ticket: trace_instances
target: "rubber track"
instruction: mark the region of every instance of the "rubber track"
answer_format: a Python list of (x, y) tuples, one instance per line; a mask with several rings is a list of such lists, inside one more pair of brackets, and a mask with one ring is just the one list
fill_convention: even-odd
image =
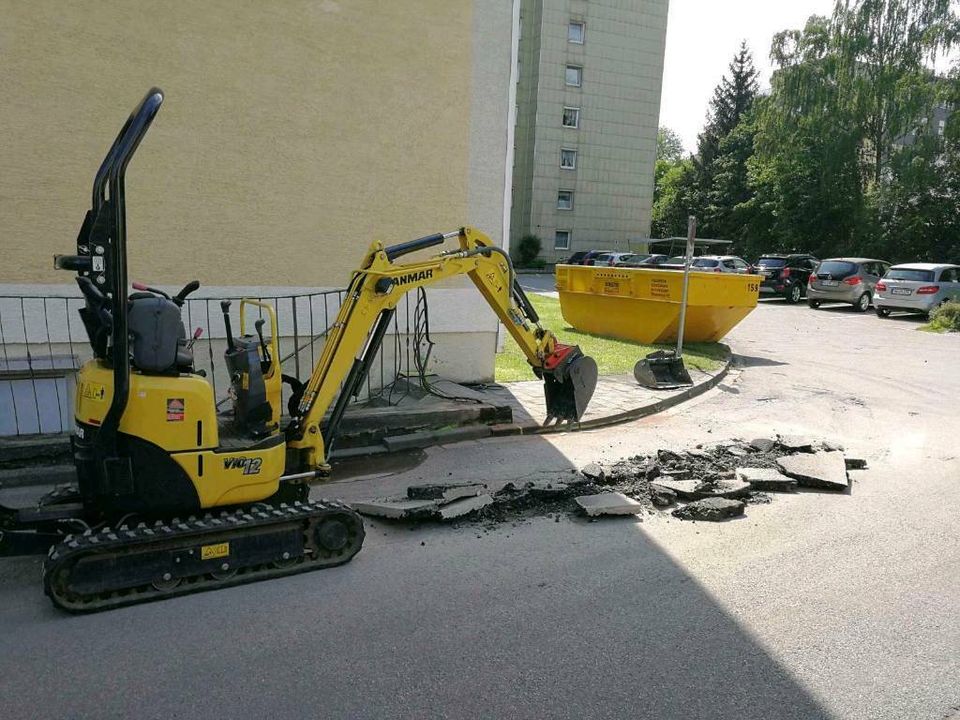
[[(97, 532), (87, 531), (81, 535), (71, 535), (50, 549), (43, 566), (44, 591), (56, 606), (70, 613), (88, 613), (295, 574), (341, 565), (351, 560), (362, 547), (364, 532), (362, 518), (347, 505), (336, 501), (321, 500), (272, 506), (261, 505), (181, 520), (177, 519), (148, 526), (142, 523), (135, 527), (105, 528)], [(242, 536), (246, 530), (261, 529), (274, 525), (287, 525), (293, 522), (302, 522), (305, 548), (314, 552), (290, 560), (290, 566), (278, 567), (272, 564), (238, 568), (236, 574), (228, 578), (218, 579), (206, 574), (183, 578), (177, 588), (158, 590), (152, 585), (81, 596), (69, 589), (69, 576), (62, 576), (84, 557), (144, 551), (152, 544), (188, 548), (201, 544), (206, 536), (215, 536), (219, 542)], [(314, 528), (325, 519), (335, 516), (347, 521), (351, 530), (347, 544), (339, 551), (319, 551), (313, 536)]]

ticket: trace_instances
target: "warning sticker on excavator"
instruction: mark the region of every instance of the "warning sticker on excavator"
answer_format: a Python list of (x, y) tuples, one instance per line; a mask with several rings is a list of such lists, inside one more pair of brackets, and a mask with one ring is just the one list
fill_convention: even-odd
[(230, 552), (229, 547), (229, 542), (224, 542), (215, 544), (201, 546), (201, 560), (204, 560), (220, 558), (228, 556)]
[(166, 420), (169, 422), (179, 422), (184, 420), (185, 410), (185, 406), (184, 399), (180, 398), (168, 398), (166, 402)]
[(99, 383), (87, 382), (82, 382), (80, 388), (80, 393), (82, 398), (93, 400), (102, 401), (105, 396), (105, 386)]

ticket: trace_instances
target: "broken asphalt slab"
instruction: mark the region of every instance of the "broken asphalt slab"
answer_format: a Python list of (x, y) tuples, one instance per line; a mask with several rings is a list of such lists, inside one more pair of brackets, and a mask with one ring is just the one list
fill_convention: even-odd
[(835, 451), (785, 456), (777, 459), (777, 464), (780, 470), (786, 475), (797, 480), (800, 486), (822, 489), (845, 490), (849, 487), (849, 482), (843, 453)]
[(676, 503), (677, 499), (677, 495), (673, 490), (651, 483), (650, 488), (650, 498), (653, 505), (657, 507), (667, 507)]
[(391, 519), (411, 519), (428, 518), (434, 516), (438, 507), (438, 502), (435, 500), (423, 499), (415, 500), (387, 501), (378, 501), (356, 502), (352, 503), (352, 508), (361, 514)]
[(493, 498), (487, 494), (465, 497), (449, 502), (437, 499), (421, 499), (393, 501), (389, 500), (358, 502), (353, 503), (352, 507), (361, 514), (395, 520), (451, 520), (467, 516), (494, 502)]
[(782, 448), (791, 452), (812, 452), (816, 442), (807, 437), (796, 435), (780, 435), (778, 438), (778, 443)]
[(407, 495), (410, 500), (419, 499), (441, 500), (445, 502), (451, 502), (461, 498), (478, 496), (487, 486), (482, 483), (450, 483), (448, 484), (430, 484), (412, 485), (407, 488)]
[(472, 497), (462, 498), (439, 508), (438, 514), (439, 520), (450, 520), (464, 517), (483, 508), (493, 503), (495, 499), (487, 494)]
[(724, 498), (710, 498), (696, 501), (673, 511), (672, 515), (680, 519), (689, 520), (718, 521), (744, 514), (745, 505), (743, 501)]
[(580, 496), (575, 499), (576, 503), (591, 517), (603, 515), (635, 515), (644, 510), (645, 505), (617, 492), (609, 492), (590, 495)]
[(766, 438), (757, 438), (750, 441), (749, 445), (758, 451), (766, 453), (772, 451), (777, 444), (777, 440)]
[(681, 499), (696, 500), (714, 497), (724, 497), (731, 498), (747, 496), (752, 488), (747, 482), (735, 480), (721, 480), (715, 483), (693, 480), (676, 480), (666, 476), (660, 476), (652, 484), (672, 491)]
[(748, 484), (752, 489), (763, 491), (790, 492), (795, 491), (799, 482), (794, 478), (789, 477), (773, 468), (740, 467), (736, 471), (737, 479)]

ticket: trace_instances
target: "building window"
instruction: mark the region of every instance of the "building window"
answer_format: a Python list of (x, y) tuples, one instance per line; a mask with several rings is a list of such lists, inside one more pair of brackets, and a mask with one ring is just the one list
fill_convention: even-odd
[(942, 136), (944, 134), (945, 124), (945, 120), (939, 120), (938, 123), (938, 127), (937, 131), (938, 135)]
[(571, 232), (568, 230), (556, 230), (555, 235), (554, 250), (569, 250), (570, 246)]
[(582, 67), (570, 65), (567, 65), (565, 72), (565, 81), (568, 86), (580, 87), (582, 80)]
[(573, 210), (574, 204), (574, 192), (567, 190), (558, 190), (557, 208), (561, 210)]
[(572, 149), (561, 149), (560, 154), (560, 165), (561, 169), (569, 169), (571, 170), (576, 169), (577, 151)]
[(565, 107), (563, 109), (563, 113), (562, 126), (570, 128), (578, 128), (579, 124), (580, 110), (579, 108)]
[(571, 21), (568, 26), (568, 41), (577, 44), (584, 44), (585, 24), (582, 22)]

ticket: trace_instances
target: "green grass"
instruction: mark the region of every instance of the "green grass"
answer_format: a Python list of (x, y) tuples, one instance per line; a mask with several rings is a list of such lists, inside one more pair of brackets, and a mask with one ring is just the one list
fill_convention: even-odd
[(941, 333), (946, 332), (960, 332), (960, 302), (950, 301), (941, 305), (932, 312), (929, 322), (918, 329), (925, 331)]
[[(674, 347), (671, 345), (651, 345), (590, 334), (571, 328), (562, 317), (559, 300), (541, 295), (529, 294), (530, 299), (539, 314), (543, 327), (554, 332), (562, 343), (579, 345), (582, 351), (596, 360), (600, 375), (632, 373), (635, 363), (647, 354), (657, 349)], [(505, 342), (504, 351), (496, 356), (495, 373), (496, 380), (500, 382), (535, 379), (529, 365), (516, 343), (509, 336)], [(715, 370), (721, 366), (725, 351), (718, 343), (689, 343), (683, 350), (685, 364), (689, 367), (705, 370)]]

